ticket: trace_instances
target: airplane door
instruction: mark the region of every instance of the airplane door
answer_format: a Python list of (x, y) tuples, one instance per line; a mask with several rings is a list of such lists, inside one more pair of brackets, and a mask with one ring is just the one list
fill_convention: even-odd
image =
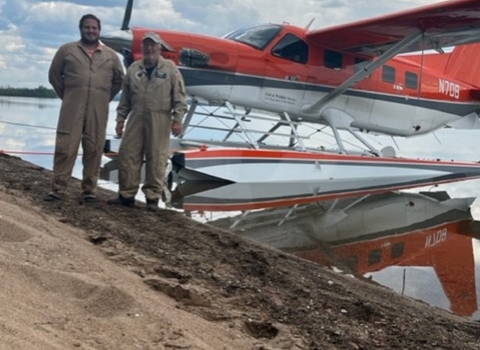
[(298, 110), (301, 106), (305, 89), (305, 83), (307, 74), (308, 52), (308, 45), (302, 40), (291, 33), (287, 33), (271, 46), (271, 49), (267, 49), (265, 58), (266, 74), (261, 95), (262, 102), (271, 108), (278, 110), (283, 110), (289, 112)]

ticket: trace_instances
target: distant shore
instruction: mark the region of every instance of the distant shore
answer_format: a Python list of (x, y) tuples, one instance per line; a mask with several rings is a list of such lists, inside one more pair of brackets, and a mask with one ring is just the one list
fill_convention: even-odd
[[(49, 89), (43, 86), (40, 86), (36, 88), (30, 89), (32, 88), (20, 88), (4, 87), (0, 86), (0, 96), (15, 97), (20, 97), (43, 98), (57, 98), (57, 95), (53, 89)], [(120, 101), (120, 92), (113, 99), (113, 101)]]
[(7, 96), (24, 97), (47, 98), (56, 98), (57, 96), (53, 89), (49, 89), (43, 86), (40, 86), (36, 88), (20, 88), (6, 87), (0, 86), (0, 96)]

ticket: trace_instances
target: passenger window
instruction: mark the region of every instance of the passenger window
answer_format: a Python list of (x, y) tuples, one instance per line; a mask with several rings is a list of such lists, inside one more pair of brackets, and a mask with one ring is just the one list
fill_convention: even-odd
[(370, 251), (368, 255), (368, 266), (379, 263), (381, 261), (382, 255), (382, 251), (379, 249), (375, 249), (371, 251)]
[(404, 244), (403, 242), (399, 242), (399, 243), (394, 244), (391, 249), (391, 258), (393, 259), (401, 257), (404, 253)]
[(329, 50), (325, 50), (324, 55), (324, 63), (325, 67), (335, 69), (339, 69), (343, 68), (343, 56), (341, 53)]
[(407, 88), (416, 89), (418, 88), (418, 78), (417, 74), (410, 72), (406, 72), (405, 75), (405, 85)]
[(303, 64), (307, 63), (308, 59), (308, 45), (303, 41), (294, 35), (292, 34), (286, 34), (275, 46), (272, 50), (272, 55)]
[(394, 67), (384, 65), (382, 69), (382, 78), (384, 82), (391, 83), (395, 83), (395, 68), (392, 68)]

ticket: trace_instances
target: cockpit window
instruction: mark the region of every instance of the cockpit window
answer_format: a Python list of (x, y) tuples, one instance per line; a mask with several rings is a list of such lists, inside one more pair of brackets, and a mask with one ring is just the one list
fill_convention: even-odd
[(260, 25), (249, 27), (243, 28), (230, 33), (223, 37), (223, 38), (235, 41), (246, 44), (260, 50), (262, 50), (275, 38), (282, 28), (280, 25), (266, 24), (268, 25)]
[(301, 63), (307, 63), (308, 59), (308, 45), (302, 40), (292, 34), (286, 34), (275, 46), (272, 50), (272, 55), (279, 57), (296, 62)]

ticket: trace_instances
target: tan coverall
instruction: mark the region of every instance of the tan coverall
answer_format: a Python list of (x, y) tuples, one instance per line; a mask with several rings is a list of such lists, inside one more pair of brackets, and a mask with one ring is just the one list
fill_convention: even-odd
[(124, 76), (123, 67), (116, 53), (102, 44), (90, 57), (82, 46), (80, 41), (63, 44), (55, 55), (49, 70), (49, 80), (57, 94), (62, 101), (57, 128), (53, 170), (54, 174), (52, 186), (53, 193), (65, 190), (70, 179), (81, 141), (83, 152), (83, 177), (81, 185), (83, 193), (95, 194), (105, 139), (109, 108), (109, 103), (121, 88)]
[(142, 60), (134, 62), (128, 69), (122, 90), (121, 100), (117, 108), (117, 121), (124, 121), (128, 118), (121, 144), (119, 150), (119, 194), (125, 198), (134, 198), (137, 192), (140, 184), (140, 176), (144, 155), (146, 163), (146, 178), (142, 188), (147, 200), (159, 200), (163, 191), (165, 172), (169, 154), (169, 145), (172, 117), (174, 121), (182, 122), (183, 117), (187, 110), (185, 91), (181, 75), (173, 62), (160, 56), (158, 64), (154, 69), (149, 80)]

